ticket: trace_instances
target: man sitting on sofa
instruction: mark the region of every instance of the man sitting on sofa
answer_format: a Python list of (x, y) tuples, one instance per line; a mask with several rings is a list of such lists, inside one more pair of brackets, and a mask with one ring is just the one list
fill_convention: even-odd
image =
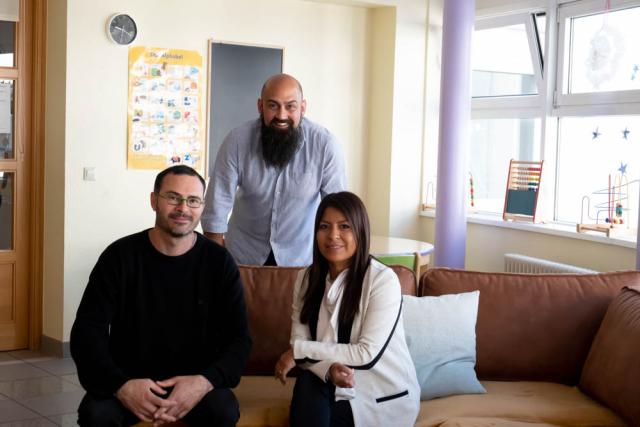
[(71, 333), (71, 351), (81, 383), (87, 392), (79, 408), (79, 424), (83, 426), (132, 425), (140, 420), (157, 423), (170, 422), (182, 419), (192, 425), (234, 426), (239, 418), (238, 401), (230, 389), (238, 384), (251, 346), (242, 287), (237, 267), (227, 250), (194, 231), (202, 214), (205, 182), (197, 172), (186, 166), (178, 165), (158, 173), (150, 199), (156, 218), (154, 227), (120, 239), (110, 245), (101, 255), (89, 278)]

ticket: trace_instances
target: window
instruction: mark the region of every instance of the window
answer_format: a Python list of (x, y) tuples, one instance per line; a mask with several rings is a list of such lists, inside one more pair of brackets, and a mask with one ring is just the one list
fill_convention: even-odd
[(634, 229), (638, 224), (638, 181), (640, 173), (640, 77), (636, 41), (640, 35), (640, 2), (617, 2), (616, 9), (604, 10), (600, 2), (583, 1), (560, 6), (558, 13), (559, 29), (558, 68), (556, 77), (557, 97), (553, 119), (558, 123), (556, 147), (558, 163), (556, 181), (555, 219), (559, 221), (592, 223), (620, 219)]
[(4, 21), (0, 20), (0, 67), (15, 67), (15, 38), (16, 22)]
[(474, 187), (474, 209), (483, 212), (502, 213), (510, 158), (533, 161), (542, 159), (541, 131), (542, 127), (541, 93), (543, 89), (542, 66), (542, 53), (539, 42), (540, 37), (544, 38), (544, 31), (539, 32), (536, 27), (545, 21), (543, 13), (533, 14), (523, 14), (482, 21), (477, 24), (473, 39), (472, 58), (472, 119), (467, 160), (468, 168)]
[(529, 52), (527, 34), (524, 23), (480, 30), (476, 31), (473, 41), (472, 61), (472, 98), (493, 96), (533, 95), (538, 93), (531, 56)]
[[(467, 171), (473, 179), (475, 208), (480, 212), (502, 214), (509, 160), (545, 160), (542, 185), (547, 189), (547, 197), (541, 200), (554, 221), (568, 223), (604, 221), (608, 218), (636, 227), (638, 219), (638, 195), (640, 189), (640, 58), (637, 43), (640, 38), (640, 0), (618, 0), (609, 10), (603, 1), (582, 0), (562, 3), (548, 11), (532, 7), (529, 11), (494, 17), (479, 16), (472, 42), (472, 117), (467, 159)], [(426, 146), (425, 155), (433, 155), (435, 151)], [(433, 180), (435, 172), (424, 173)]]
[[(590, 117), (566, 117), (561, 119), (559, 138), (558, 199), (558, 219), (567, 222), (592, 222), (597, 219), (603, 222), (615, 210), (617, 203), (621, 205), (620, 217), (634, 228), (637, 224), (638, 206), (638, 184), (637, 180), (640, 176), (640, 139), (631, 137), (628, 129), (636, 129), (640, 131), (640, 116), (594, 116)], [(584, 200), (584, 209), (582, 205), (584, 196), (589, 198)]]
[(540, 119), (506, 119), (483, 119), (473, 120), (470, 128), (471, 142), (467, 158), (468, 168), (474, 183), (474, 206), (477, 210), (491, 212), (502, 212), (504, 204), (505, 190), (510, 158), (531, 161), (540, 160)]
[(566, 36), (564, 45), (567, 50), (568, 63), (563, 72), (564, 92), (569, 94), (629, 90), (640, 89), (640, 76), (637, 69), (640, 62), (638, 55), (637, 40), (640, 40), (640, 6), (613, 11), (589, 14), (584, 16), (566, 16), (562, 22)]

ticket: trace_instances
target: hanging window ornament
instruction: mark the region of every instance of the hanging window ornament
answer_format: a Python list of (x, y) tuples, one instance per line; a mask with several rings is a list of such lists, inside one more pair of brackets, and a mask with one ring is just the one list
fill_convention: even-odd
[(597, 89), (604, 83), (612, 79), (617, 70), (619, 61), (624, 51), (623, 39), (615, 28), (611, 27), (605, 23), (592, 37), (587, 57), (585, 61), (587, 78), (593, 85)]
[(587, 78), (593, 85), (595, 89), (598, 89), (602, 83), (609, 81), (616, 73), (618, 67), (618, 63), (624, 51), (624, 42), (618, 31), (614, 28), (608, 25), (608, 17), (610, 9), (611, 0), (605, 0), (605, 5), (604, 10), (602, 27), (596, 31), (591, 39), (588, 53), (585, 61)]

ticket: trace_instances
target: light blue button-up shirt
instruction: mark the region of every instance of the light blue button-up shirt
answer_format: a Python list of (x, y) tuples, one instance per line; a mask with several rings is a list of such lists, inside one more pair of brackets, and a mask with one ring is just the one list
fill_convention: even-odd
[[(206, 193), (206, 205), (202, 217), (202, 227), (205, 232), (225, 233), (225, 245), (239, 264), (263, 265), (272, 249), (278, 266), (305, 266), (311, 264), (312, 258), (313, 228), (315, 214), (321, 198), (327, 194), (347, 189), (343, 156), (334, 136), (325, 128), (303, 118), (300, 125), (303, 140), (300, 147), (286, 166), (281, 169), (266, 165), (262, 155), (260, 136), (260, 119), (252, 120), (231, 131), (226, 137), (217, 155), (210, 183)], [(227, 224), (230, 210), (232, 214)]]

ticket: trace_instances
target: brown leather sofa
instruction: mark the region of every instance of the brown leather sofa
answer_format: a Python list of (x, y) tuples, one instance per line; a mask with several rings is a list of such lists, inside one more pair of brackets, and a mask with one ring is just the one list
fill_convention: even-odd
[(444, 269), (431, 269), (421, 278), (419, 294), (431, 296), (481, 290), (476, 328), (477, 374), (488, 394), (451, 396), (422, 403), (417, 426), (529, 426), (533, 425), (582, 426), (640, 426), (640, 298), (640, 271), (582, 275), (529, 275), (474, 272)]
[[(527, 275), (473, 272), (435, 268), (428, 270), (419, 281), (419, 296), (433, 296), (479, 290), (480, 296), (476, 333), (477, 358), (476, 371), (488, 393), (480, 395), (458, 395), (422, 402), (416, 426), (576, 426), (640, 426), (640, 272), (625, 272), (585, 275)], [(289, 345), (292, 288), (299, 268), (240, 266), (254, 343), (246, 372), (236, 392), (242, 409), (238, 427), (288, 426), (288, 409), (294, 381), (291, 377), (285, 387), (273, 378), (273, 368), (279, 356)], [(406, 267), (394, 266), (405, 294), (416, 295), (414, 273)]]

